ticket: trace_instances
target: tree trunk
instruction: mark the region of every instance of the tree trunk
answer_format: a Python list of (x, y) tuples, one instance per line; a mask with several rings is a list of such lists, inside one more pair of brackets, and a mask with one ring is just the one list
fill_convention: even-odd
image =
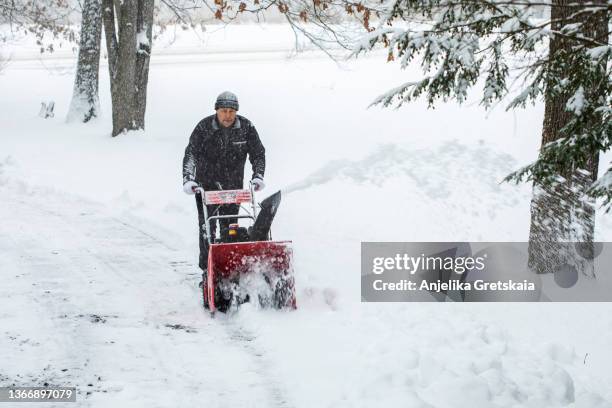
[(125, 0), (115, 3), (111, 0), (103, 0), (104, 16), (104, 25), (108, 54), (111, 91), (113, 126), (112, 137), (131, 130), (144, 129), (145, 124), (146, 98), (149, 64), (152, 39), (153, 7), (153, 0)]
[(150, 57), (152, 41), (152, 30), (154, 11), (154, 0), (138, 0), (138, 7), (140, 11), (137, 20), (138, 33), (136, 67), (137, 76), (136, 85), (137, 117), (140, 118), (142, 128), (144, 128), (144, 120), (146, 111), (147, 91)]
[(99, 116), (99, 99), (98, 95), (99, 73), (100, 45), (102, 24), (101, 5), (101, 0), (85, 0), (83, 4), (81, 27), (81, 33), (77, 67), (71, 103), (67, 117), (67, 122), (77, 121), (85, 123), (94, 118)]
[[(531, 210), (531, 224), (529, 242), (529, 266), (538, 273), (553, 273), (562, 265), (567, 264), (590, 276), (593, 269), (592, 259), (584, 258), (585, 253), (592, 253), (595, 224), (595, 203), (586, 197), (586, 191), (597, 178), (599, 155), (597, 151), (584, 159), (586, 164), (581, 170), (572, 163), (565, 164), (565, 168), (559, 173), (559, 180), (552, 185), (534, 182)], [(586, 6), (568, 6), (575, 0), (553, 0), (551, 9), (552, 29), (557, 30), (570, 23), (583, 23), (582, 33), (585, 37), (594, 38), (607, 44), (607, 15), (605, 11), (593, 14), (584, 14), (575, 19), (570, 16)], [(571, 113), (566, 110), (566, 105), (571, 95), (565, 94), (554, 94), (548, 87), (545, 93), (545, 107), (542, 136), (542, 147), (562, 137), (560, 130), (571, 120)], [(551, 38), (549, 49), (549, 57), (552, 61), (557, 58), (568, 58), (576, 43), (570, 39), (558, 35)], [(578, 242), (583, 243), (581, 255), (577, 256), (574, 245), (564, 245), (563, 242)], [(595, 85), (585, 91), (592, 94), (601, 93), (599, 88)], [(566, 70), (576, 69), (568, 62)], [(605, 78), (605, 67), (602, 67), (603, 78)], [(598, 1), (605, 5), (605, 0)]]

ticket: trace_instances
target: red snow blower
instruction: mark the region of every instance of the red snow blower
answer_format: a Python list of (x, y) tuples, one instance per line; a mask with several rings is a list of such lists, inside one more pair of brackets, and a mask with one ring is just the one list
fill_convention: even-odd
[[(292, 262), (292, 254), (291, 241), (273, 241), (271, 235), (271, 224), (281, 200), (280, 190), (261, 202), (259, 212), (255, 200), (252, 184), (248, 190), (229, 190), (205, 191), (201, 188), (196, 189), (202, 197), (205, 224), (201, 226), (204, 230), (209, 246), (207, 274), (206, 282), (202, 284), (204, 305), (213, 313), (217, 310), (224, 312), (243, 303), (257, 301), (263, 307), (271, 307), (279, 309), (296, 308), (296, 302)], [(217, 211), (209, 216), (206, 205), (223, 205), (225, 204), (238, 204), (241, 211), (236, 215), (217, 215)], [(245, 227), (235, 223), (223, 230), (217, 228), (219, 238), (213, 237), (211, 233), (213, 223), (225, 219), (246, 220), (249, 226)]]

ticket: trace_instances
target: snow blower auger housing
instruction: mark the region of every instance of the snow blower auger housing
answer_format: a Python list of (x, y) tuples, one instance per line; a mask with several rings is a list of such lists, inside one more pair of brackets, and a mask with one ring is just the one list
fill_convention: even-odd
[[(296, 302), (292, 262), (292, 254), (291, 241), (272, 241), (270, 227), (281, 199), (280, 191), (260, 202), (261, 211), (257, 208), (252, 183), (250, 189), (205, 191), (201, 188), (195, 189), (202, 197), (205, 222), (202, 226), (209, 246), (206, 282), (202, 285), (204, 305), (213, 313), (217, 310), (225, 312), (233, 305), (237, 306), (248, 301), (258, 301), (263, 307), (286, 308), (296, 309)], [(224, 204), (239, 204), (240, 212), (236, 215), (208, 214), (207, 205), (222, 205)], [(236, 219), (245, 220), (250, 226), (242, 227), (238, 224), (229, 224), (229, 228), (224, 230), (218, 229), (218, 238), (211, 235), (212, 224), (224, 219)]]

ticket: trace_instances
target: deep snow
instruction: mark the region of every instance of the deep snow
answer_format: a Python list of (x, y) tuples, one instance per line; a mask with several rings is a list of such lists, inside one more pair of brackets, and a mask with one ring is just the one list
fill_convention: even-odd
[[(213, 406), (362, 407), (385, 406), (444, 407), (507, 407), (612, 406), (611, 305), (598, 304), (360, 304), (359, 250), (361, 241), (525, 241), (528, 235), (530, 186), (499, 184), (505, 174), (535, 158), (541, 129), (542, 106), (508, 113), (499, 108), (488, 115), (474, 104), (444, 104), (431, 111), (421, 102), (396, 110), (365, 109), (378, 94), (406, 80), (406, 76), (378, 55), (339, 66), (316, 52), (288, 60), (292, 40), (285, 26), (245, 26), (210, 32), (204, 51), (185, 31), (156, 49), (151, 68), (146, 130), (110, 139), (110, 111), (107, 69), (103, 63), (101, 83), (102, 119), (87, 125), (63, 123), (71, 96), (75, 57), (58, 54), (37, 62), (28, 46), (14, 47), (12, 62), (0, 76), (0, 205), (2, 285), (0, 289), (0, 385), (52, 383), (79, 387), (79, 406)], [(254, 122), (267, 149), (266, 195), (282, 188), (285, 193), (274, 227), (275, 239), (293, 239), (299, 310), (288, 313), (262, 311), (248, 304), (232, 317), (209, 318), (199, 304), (195, 204), (181, 189), (181, 160), (188, 136), (198, 120), (212, 112), (215, 96), (226, 88), (238, 93), (242, 113)], [(611, 241), (612, 221), (601, 213), (597, 221), (597, 239)], [(45, 120), (37, 117), (40, 101), (55, 100), (57, 117)]]

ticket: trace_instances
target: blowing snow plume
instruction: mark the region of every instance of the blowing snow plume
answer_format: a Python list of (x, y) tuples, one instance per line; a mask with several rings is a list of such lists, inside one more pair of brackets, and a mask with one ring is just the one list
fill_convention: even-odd
[(380, 186), (395, 176), (403, 177), (407, 176), (418, 187), (419, 191), (433, 198), (439, 198), (458, 186), (472, 183), (476, 180), (482, 180), (484, 175), (497, 175), (489, 180), (488, 190), (496, 191), (500, 180), (513, 169), (514, 159), (508, 154), (496, 151), (484, 145), (470, 146), (453, 140), (434, 148), (409, 150), (395, 144), (380, 145), (375, 151), (359, 160), (333, 160), (301, 180), (288, 186), (281, 190), (284, 195), (323, 184), (342, 177), (360, 184), (365, 182)]
[(377, 166), (389, 167), (400, 161), (405, 161), (405, 156), (411, 152), (407, 152), (393, 144), (387, 144), (381, 146), (373, 153), (360, 160), (349, 160), (347, 159), (331, 161), (299, 182), (294, 183), (281, 190), (284, 195), (297, 191), (302, 190), (318, 185), (324, 184), (340, 176), (344, 176), (355, 181), (374, 180), (372, 169)]
[(331, 180), (345, 169), (350, 166), (352, 162), (348, 160), (334, 160), (300, 181), (290, 185), (281, 190), (282, 194), (286, 195), (293, 192), (306, 189), (316, 185), (324, 184)]

